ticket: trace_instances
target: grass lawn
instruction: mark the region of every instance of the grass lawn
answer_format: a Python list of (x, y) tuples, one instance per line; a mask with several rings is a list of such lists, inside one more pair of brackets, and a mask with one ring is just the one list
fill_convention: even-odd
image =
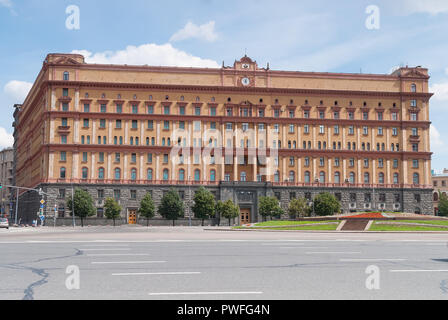
[(446, 228), (442, 228), (434, 226), (411, 226), (407, 225), (391, 224), (380, 224), (376, 222), (370, 227), (369, 231), (448, 231), (448, 229)]
[(448, 220), (443, 221), (437, 220), (399, 220), (395, 220), (394, 223), (415, 223), (422, 224), (435, 225), (448, 226)]
[(303, 230), (301, 231), (308, 230), (315, 230), (320, 231), (318, 230), (327, 231), (334, 231), (337, 229), (338, 225), (339, 224), (326, 224), (322, 225), (310, 225), (298, 226), (294, 226), (282, 228), (263, 228), (263, 230)]
[(273, 227), (292, 226), (311, 225), (311, 224), (332, 223), (339, 223), (335, 221), (268, 221), (266, 222), (258, 223), (254, 226), (257, 227)]

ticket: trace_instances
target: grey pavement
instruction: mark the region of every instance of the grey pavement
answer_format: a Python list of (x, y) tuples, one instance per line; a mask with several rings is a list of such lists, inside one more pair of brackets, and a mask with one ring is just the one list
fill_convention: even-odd
[[(153, 299), (219, 300), (300, 299), (448, 299), (448, 235), (433, 233), (427, 234), (365, 233), (243, 232), (212, 228), (162, 227), (125, 227), (49, 228), (0, 230), (0, 299), (63, 299), (72, 300), (95, 299), (121, 299), (130, 300)], [(375, 266), (379, 272), (379, 290), (368, 290), (366, 282), (371, 275), (365, 272), (369, 266)], [(66, 285), (67, 278), (73, 279), (73, 274), (66, 274), (68, 266), (79, 267), (79, 290), (69, 290)]]

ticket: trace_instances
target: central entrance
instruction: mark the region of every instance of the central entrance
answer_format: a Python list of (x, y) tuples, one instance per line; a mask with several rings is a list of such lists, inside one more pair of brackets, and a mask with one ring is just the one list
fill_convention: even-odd
[(129, 210), (128, 219), (128, 224), (131, 225), (136, 225), (137, 223), (137, 210), (135, 209), (131, 209)]
[(241, 225), (250, 224), (251, 222), (251, 209), (247, 208), (241, 208), (240, 211), (240, 223)]

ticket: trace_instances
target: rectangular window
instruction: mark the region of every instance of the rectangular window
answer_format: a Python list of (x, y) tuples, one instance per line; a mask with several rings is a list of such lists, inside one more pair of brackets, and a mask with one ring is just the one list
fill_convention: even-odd
[(121, 120), (116, 120), (116, 127), (117, 129), (121, 129), (122, 128), (122, 124)]
[(185, 128), (185, 122), (184, 121), (180, 121), (179, 124), (179, 128), (184, 130)]
[(116, 107), (116, 113), (122, 113), (122, 105), (121, 104), (117, 104)]
[(106, 129), (106, 120), (104, 119), (100, 119), (100, 128), (104, 129), (105, 127)]
[(169, 115), (170, 113), (170, 107), (169, 106), (165, 106), (164, 109), (164, 115)]
[(138, 121), (136, 120), (132, 120), (132, 129), (138, 129)]
[(82, 155), (82, 160), (83, 162), (87, 162), (87, 158), (88, 158), (87, 152), (83, 152)]
[(216, 107), (211, 107), (210, 110), (210, 115), (212, 116), (216, 116)]
[(137, 191), (135, 190), (130, 190), (130, 196), (132, 200), (133, 198), (133, 200), (137, 199)]
[(99, 152), (99, 162), (102, 163), (104, 162), (104, 152)]
[(67, 127), (68, 126), (68, 122), (67, 118), (62, 118), (62, 119), (61, 123), (62, 127)]
[(338, 135), (339, 133), (339, 127), (340, 126), (336, 125), (334, 127), (334, 134)]
[(106, 113), (107, 111), (107, 109), (106, 104), (101, 104), (100, 108), (100, 112), (102, 113)]
[(60, 152), (60, 161), (66, 161), (66, 153), (67, 152), (64, 151)]
[(154, 106), (152, 105), (148, 105), (147, 108), (147, 113), (150, 114), (154, 114)]
[(199, 107), (195, 107), (195, 114), (196, 116), (200, 116), (201, 114), (201, 108)]
[(67, 136), (61, 136), (61, 144), (67, 144)]
[(62, 103), (62, 111), (69, 111), (69, 107), (68, 103)]
[(120, 157), (121, 157), (120, 153), (115, 153), (115, 161), (116, 163), (120, 163)]
[(148, 120), (148, 129), (153, 130), (154, 128), (154, 124), (153, 120)]
[(63, 88), (63, 97), (68, 97), (69, 95), (69, 89), (67, 88)]
[(164, 130), (169, 130), (170, 128), (170, 122), (168, 121), (164, 121)]
[(137, 157), (136, 159), (137, 155), (134, 153), (132, 153), (131, 156), (131, 163), (135, 164), (137, 161)]
[(133, 105), (132, 108), (132, 113), (134, 114), (138, 114), (138, 106), (137, 105)]
[(90, 105), (88, 104), (84, 104), (84, 112), (88, 113), (89, 111), (90, 113)]

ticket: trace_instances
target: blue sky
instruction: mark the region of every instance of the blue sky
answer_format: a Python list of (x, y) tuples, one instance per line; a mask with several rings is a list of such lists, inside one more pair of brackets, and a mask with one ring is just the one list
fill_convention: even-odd
[[(431, 91), (437, 94), (431, 101), (433, 169), (440, 170), (448, 166), (448, 127), (444, 123), (448, 118), (448, 58), (448, 0), (424, 0), (365, 1), (359, 0), (323, 1), (266, 1), (232, 1), (210, 0), (170, 1), (132, 0), (124, 1), (0, 0), (0, 106), (4, 116), (0, 118), (0, 148), (11, 144), (13, 103), (21, 103), (30, 85), (38, 74), (47, 53), (80, 51), (86, 53), (89, 62), (164, 65), (220, 66), (223, 60), (229, 65), (246, 53), (263, 66), (269, 61), (272, 69), (288, 70), (342, 72), (388, 73), (395, 67), (402, 65), (429, 67), (431, 76)], [(66, 7), (76, 5), (80, 12), (80, 30), (66, 29)], [(380, 24), (378, 29), (369, 30), (365, 24), (369, 15), (365, 9), (370, 5), (376, 5), (379, 10)]]

